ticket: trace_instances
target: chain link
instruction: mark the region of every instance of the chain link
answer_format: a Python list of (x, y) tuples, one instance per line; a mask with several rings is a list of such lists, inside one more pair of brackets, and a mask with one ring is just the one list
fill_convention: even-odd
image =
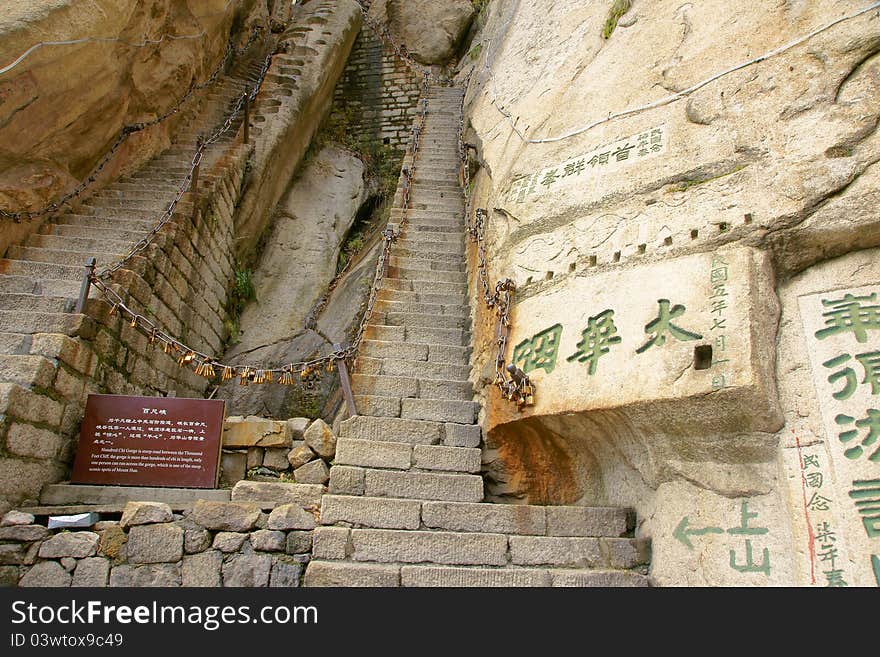
[(464, 142), (464, 94), (459, 109), (459, 127), (458, 134), (461, 171), (460, 178), (466, 201), (465, 206), (467, 229), (470, 240), (477, 245), (477, 273), (484, 303), (489, 310), (494, 310), (496, 317), (496, 340), (495, 377), (493, 382), (500, 390), (502, 397), (516, 403), (519, 410), (534, 403), (534, 385), (528, 376), (514, 364), (506, 364), (507, 345), (510, 333), (511, 323), (510, 315), (513, 295), (516, 288), (514, 281), (508, 277), (498, 281), (493, 289), (491, 285), (488, 270), (485, 235), (487, 226), (487, 211), (482, 208), (475, 209), (473, 221), (471, 216), (469, 152)]
[(101, 172), (130, 135), (160, 124), (180, 111), (185, 102), (195, 93), (213, 84), (220, 73), (226, 66), (233, 54), (242, 55), (249, 49), (260, 32), (266, 29), (262, 24), (254, 27), (246, 43), (239, 49), (234, 47), (231, 40), (227, 43), (224, 55), (219, 64), (204, 82), (191, 85), (182, 97), (170, 108), (160, 115), (149, 121), (125, 125), (121, 129), (114, 142), (88, 176), (73, 189), (40, 210), (11, 212), (0, 208), (0, 217), (11, 219), (16, 223), (56, 213), (71, 201), (79, 196), (97, 180)]
[[(421, 141), (428, 110), (428, 76), (423, 81), (418, 124), (414, 128), (408, 150), (411, 159), (410, 166), (402, 168), (404, 192), (400, 209), (403, 215), (396, 227), (391, 223), (382, 233), (384, 244), (377, 263), (368, 300), (355, 337), (351, 345), (310, 360), (290, 363), (280, 367), (268, 368), (250, 365), (229, 365), (186, 345), (158, 327), (154, 322), (130, 309), (122, 297), (111, 285), (110, 278), (136, 255), (147, 248), (161, 228), (169, 221), (175, 205), (187, 190), (183, 185), (157, 225), (122, 259), (92, 276), (91, 281), (112, 307), (111, 313), (120, 316), (147, 335), (151, 343), (160, 343), (166, 352), (177, 357), (179, 366), (195, 365), (195, 373), (210, 379), (219, 375), (224, 382), (238, 376), (242, 385), (250, 383), (267, 383), (294, 384), (296, 373), (306, 386), (312, 386), (322, 370), (332, 371), (337, 361), (355, 359), (374, 310), (386, 271), (392, 245), (408, 222), (409, 192), (415, 173)], [(235, 115), (240, 111), (245, 97), (254, 98), (264, 78), (271, 58), (270, 54), (263, 65), (259, 79), (252, 89), (242, 94), (229, 117), (212, 136), (200, 142), (185, 180), (188, 183), (207, 146), (217, 140), (230, 126)]]

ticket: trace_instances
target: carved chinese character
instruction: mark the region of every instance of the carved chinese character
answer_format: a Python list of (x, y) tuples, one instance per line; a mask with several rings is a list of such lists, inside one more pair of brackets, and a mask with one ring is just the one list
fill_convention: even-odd
[(589, 376), (595, 374), (599, 358), (610, 351), (609, 346), (621, 342), (621, 337), (617, 335), (617, 329), (613, 320), (614, 310), (608, 309), (593, 317), (588, 318), (588, 323), (582, 334), (582, 339), (577, 345), (578, 351), (567, 358), (569, 362), (575, 359), (582, 363), (589, 363), (588, 372)]
[(671, 306), (671, 302), (667, 299), (658, 299), (659, 311), (658, 317), (645, 325), (645, 333), (651, 336), (645, 344), (636, 349), (636, 353), (642, 353), (654, 345), (661, 346), (665, 343), (667, 334), (681, 341), (689, 341), (701, 339), (702, 335), (684, 329), (672, 323), (672, 320), (682, 315), (686, 309), (684, 305), (678, 304)]

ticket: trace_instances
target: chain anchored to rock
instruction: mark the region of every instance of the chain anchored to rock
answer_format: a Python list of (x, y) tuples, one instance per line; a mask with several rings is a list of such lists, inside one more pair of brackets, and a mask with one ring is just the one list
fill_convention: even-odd
[(357, 0), (363, 16), (364, 21), (383, 42), (412, 70), (419, 75), (427, 77), (433, 83), (444, 86), (454, 86), (454, 78), (438, 76), (427, 67), (417, 62), (410, 54), (406, 46), (395, 39), (386, 24), (378, 22), (369, 15), (370, 3), (363, 0)]
[(185, 103), (194, 93), (213, 84), (220, 73), (227, 65), (232, 55), (242, 55), (249, 49), (259, 34), (265, 32), (265, 26), (259, 25), (254, 27), (246, 43), (240, 48), (236, 48), (231, 41), (227, 42), (224, 56), (212, 73), (204, 82), (190, 85), (182, 97), (171, 107), (162, 114), (149, 121), (130, 124), (123, 126), (110, 148), (101, 158), (89, 175), (74, 188), (59, 198), (38, 210), (11, 212), (0, 208), (0, 216), (10, 219), (16, 223), (56, 213), (94, 184), (102, 171), (129, 136), (161, 123), (180, 111)]
[(423, 82), (419, 119), (413, 131), (409, 147), (410, 164), (402, 169), (404, 191), (401, 204), (402, 217), (396, 226), (391, 223), (382, 233), (384, 244), (377, 263), (369, 296), (354, 339), (349, 346), (334, 345), (333, 351), (318, 358), (272, 367), (246, 364), (234, 365), (223, 363), (214, 357), (192, 348), (163, 330), (148, 318), (131, 309), (120, 294), (112, 287), (112, 274), (126, 265), (133, 257), (147, 248), (164, 225), (170, 221), (174, 207), (188, 189), (206, 148), (231, 127), (234, 117), (241, 109), (245, 100), (255, 98), (265, 76), (271, 56), (267, 56), (258, 80), (252, 88), (244, 92), (223, 124), (212, 136), (200, 140), (184, 185), (163, 215), (161, 221), (122, 259), (96, 273), (93, 261), (86, 267), (83, 290), (77, 308), (83, 310), (90, 286), (96, 287), (111, 307), (110, 315), (120, 317), (147, 336), (149, 344), (161, 347), (165, 353), (175, 357), (179, 366), (191, 368), (196, 375), (211, 379), (218, 377), (222, 383), (237, 378), (240, 385), (277, 383), (283, 385), (303, 384), (307, 388), (313, 387), (323, 372), (342, 371), (344, 363), (355, 358), (372, 315), (387, 268), (392, 246), (408, 222), (409, 193), (415, 173), (423, 131), (428, 111), (428, 77)]
[(502, 278), (492, 289), (488, 271), (485, 237), (487, 222), (487, 211), (482, 208), (475, 209), (473, 221), (471, 214), (469, 154), (464, 142), (464, 97), (463, 95), (459, 111), (459, 128), (458, 132), (460, 164), (461, 168), (460, 180), (466, 200), (465, 208), (468, 234), (471, 241), (477, 245), (477, 273), (484, 303), (489, 310), (494, 310), (496, 317), (496, 338), (495, 377), (493, 384), (497, 386), (504, 398), (516, 403), (519, 410), (534, 403), (534, 385), (526, 373), (515, 365), (506, 363), (507, 342), (509, 338), (511, 323), (510, 316), (513, 294), (516, 288), (514, 281), (509, 278)]

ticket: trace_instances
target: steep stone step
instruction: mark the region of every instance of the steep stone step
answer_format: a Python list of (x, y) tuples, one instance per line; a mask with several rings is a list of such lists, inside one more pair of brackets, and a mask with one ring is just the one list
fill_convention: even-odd
[(651, 585), (649, 577), (632, 571), (602, 570), (521, 568), (508, 566), (495, 568), (441, 565), (395, 564), (363, 562), (313, 560), (308, 564), (302, 585), (309, 587), (339, 587), (343, 586), (362, 587), (531, 587), (645, 587)]
[[(353, 560), (386, 563), (425, 563), (465, 565), (503, 565), (507, 563), (507, 539), (504, 535), (488, 534), (459, 534), (448, 532), (437, 532), (367, 529), (351, 529), (350, 537)], [(328, 528), (320, 527), (315, 530), (316, 535)]]
[(612, 507), (548, 506), (493, 504), (476, 504), (445, 502), (423, 502), (421, 510), (422, 524), (428, 528), (455, 531), (487, 531), (506, 534), (566, 537), (604, 537), (619, 538), (633, 529), (634, 515), (631, 510)]
[(74, 305), (74, 300), (66, 298), (46, 296), (34, 294), (4, 293), (0, 292), (0, 308), (18, 311), (59, 313), (72, 312)]
[(98, 237), (79, 237), (55, 235), (35, 234), (28, 239), (28, 246), (36, 248), (54, 250), (58, 251), (67, 248), (79, 252), (97, 252), (102, 251), (120, 253), (126, 253), (132, 245), (133, 241), (124, 241), (105, 239)]
[(461, 258), (464, 256), (465, 250), (464, 235), (460, 236), (454, 236), (446, 240), (424, 240), (411, 238), (407, 236), (398, 239), (395, 246), (414, 253), (443, 254), (454, 254)]
[(436, 445), (414, 445), (402, 442), (361, 440), (340, 438), (335, 459), (335, 464), (371, 468), (378, 468), (404, 470), (415, 468), (421, 470), (460, 473), (479, 473), (481, 466), (481, 450), (474, 448), (455, 447)]
[(463, 271), (449, 271), (426, 269), (398, 267), (390, 264), (393, 257), (389, 259), (389, 266), (387, 271), (386, 278), (396, 278), (408, 280), (425, 281), (431, 282), (432, 281), (452, 283), (467, 283), (467, 273)]
[[(382, 324), (370, 324), (365, 333), (365, 339), (392, 342), (402, 342), (456, 346), (463, 346), (469, 343), (469, 332), (463, 328), (446, 329), (442, 328), (422, 327), (390, 326)], [(374, 322), (379, 320), (379, 316), (374, 316)]]
[(95, 327), (91, 319), (81, 314), (52, 313), (2, 310), (0, 314), (0, 331), (4, 332), (29, 334), (38, 333), (58, 333), (72, 336), (77, 335), (87, 338), (94, 336)]
[(469, 381), (438, 380), (423, 380), (413, 377), (404, 377), (380, 375), (354, 374), (352, 378), (352, 384), (355, 391), (359, 394), (364, 394), (388, 396), (400, 398), (409, 397), (418, 397), (424, 399), (471, 400), (474, 392)]
[(16, 276), (25, 276), (40, 279), (78, 280), (82, 278), (83, 266), (85, 260), (78, 266), (26, 261), (24, 260), (0, 259), (0, 274), (6, 274)]
[(467, 297), (463, 294), (455, 294), (425, 293), (396, 290), (390, 290), (386, 288), (380, 288), (378, 295), (378, 299), (384, 301), (394, 301), (404, 303), (454, 305), (458, 304), (463, 306), (467, 304)]
[(416, 224), (410, 223), (407, 228), (415, 234), (422, 233), (450, 233), (458, 235), (462, 234), (464, 229), (463, 226), (453, 225), (440, 225), (432, 223), (420, 223)]
[(397, 255), (392, 250), (392, 255), (389, 259), (389, 267), (400, 269), (415, 269), (436, 272), (453, 272), (458, 273), (465, 272), (466, 264), (463, 260), (459, 262), (451, 262), (444, 260), (437, 260), (421, 258), (401, 256)]
[(419, 293), (457, 294), (466, 295), (468, 291), (466, 282), (462, 283), (435, 281), (410, 280), (385, 278), (382, 282), (382, 289), (395, 291), (396, 290)]
[(387, 396), (359, 394), (355, 393), (354, 398), (356, 407), (359, 413), (370, 416), (377, 417), (382, 417), (399, 418), (401, 410), (400, 398)]
[(61, 236), (75, 238), (106, 240), (109, 242), (123, 242), (133, 245), (145, 234), (141, 231), (127, 230), (120, 228), (102, 228), (91, 226), (59, 224), (54, 224), (45, 227), (44, 234), (48, 236)]
[(429, 248), (417, 249), (404, 245), (398, 242), (395, 246), (393, 253), (398, 258), (403, 258), (434, 261), (456, 266), (457, 267), (466, 266), (462, 252), (443, 252)]
[(644, 540), (625, 538), (510, 536), (511, 563), (524, 566), (549, 565), (579, 568), (605, 568), (628, 569), (647, 563), (649, 556), (649, 544)]
[(429, 500), (438, 500), (468, 502), (477, 502), (483, 500), (483, 481), (481, 476), (469, 474), (442, 474), (408, 471), (380, 470), (368, 468), (363, 470), (365, 476), (364, 495), (371, 497), (384, 497)]
[(438, 304), (390, 300), (383, 299), (377, 304), (377, 308), (383, 312), (390, 313), (425, 314), (432, 314), (467, 319), (469, 316), (469, 308), (460, 304)]
[(381, 374), (393, 376), (416, 376), (423, 380), (466, 380), (471, 368), (467, 365), (461, 365), (408, 360), (392, 358), (374, 358), (363, 355), (358, 360), (359, 371), (365, 374)]
[(460, 347), (449, 345), (387, 342), (374, 340), (363, 340), (363, 356), (375, 358), (383, 358), (416, 361), (427, 361), (435, 363), (444, 363), (456, 365), (466, 365), (469, 359), (470, 347)]
[(465, 251), (466, 243), (466, 238), (463, 232), (457, 233), (431, 233), (421, 232), (413, 233), (409, 231), (407, 226), (403, 226), (402, 236), (399, 240), (400, 243), (407, 244), (417, 244), (422, 246), (426, 246), (434, 244), (449, 244), (461, 247), (462, 253)]
[(447, 422), (425, 422), (401, 419), (364, 416), (356, 416), (342, 422), (340, 432), (340, 438), (386, 442), (401, 442), (413, 444), (441, 444), (454, 447), (478, 447), (481, 439), (480, 428), (476, 425), (464, 425)]
[[(627, 530), (631, 515), (627, 510), (608, 507), (534, 506), (515, 504), (494, 504), (463, 502), (446, 502), (336, 495), (325, 495), (322, 500), (320, 524), (327, 525), (344, 522), (362, 527), (377, 529), (434, 529), (457, 532), (483, 532), (521, 536), (543, 536), (597, 538), (620, 538)], [(396, 443), (387, 443), (392, 447), (397, 447)], [(364, 442), (371, 446), (379, 443)]]
[(455, 400), (419, 399), (406, 398), (401, 400), (401, 418), (408, 419), (434, 421), (446, 421), (469, 425), (475, 421), (478, 408), (476, 402)]
[(119, 217), (76, 215), (65, 215), (55, 219), (56, 224), (60, 226), (71, 226), (118, 230), (131, 231), (142, 235), (150, 230), (156, 223), (151, 221)]
[(389, 311), (385, 311), (385, 322), (387, 326), (426, 327), (453, 328), (466, 328), (469, 323), (469, 317), (462, 314), (456, 315), (434, 315), (427, 313), (405, 312)]
[[(43, 279), (36, 279), (30, 276), (0, 275), (0, 293), (19, 294), (26, 294), (55, 297), (64, 297), (69, 299), (78, 297), (81, 283), (75, 280)], [(98, 292), (93, 290), (89, 296), (95, 296)]]
[(38, 284), (32, 277), (24, 276), (0, 275), (0, 293), (5, 294), (38, 294)]
[(647, 587), (651, 585), (648, 576), (636, 572), (617, 570), (545, 569), (521, 568), (508, 567), (502, 568), (486, 568), (428, 565), (408, 565), (400, 568), (400, 585), (406, 587), (587, 587)]
[(99, 261), (105, 263), (114, 261), (123, 257), (126, 252), (109, 252), (105, 250), (91, 252), (89, 251), (59, 250), (40, 248), (11, 246), (7, 252), (10, 258), (35, 263), (54, 263), (60, 265), (68, 265), (72, 266), (83, 265), (90, 257), (94, 257)]

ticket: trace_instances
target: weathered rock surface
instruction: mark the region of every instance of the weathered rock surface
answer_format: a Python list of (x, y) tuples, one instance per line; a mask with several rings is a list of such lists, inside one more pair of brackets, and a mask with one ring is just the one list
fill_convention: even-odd
[[(319, 333), (305, 327), (306, 320), (334, 277), (342, 243), (367, 195), (364, 179), (364, 164), (356, 157), (339, 146), (329, 145), (319, 151), (291, 186), (279, 205), (274, 223), (253, 275), (256, 299), (241, 312), (239, 341), (229, 350), (227, 357), (232, 363), (258, 361), (270, 364), (281, 364), (300, 361), (332, 351), (332, 345)], [(220, 391), (236, 410), (272, 417), (288, 418), (304, 410), (304, 400), (297, 386), (227, 386)], [(348, 326), (359, 307), (355, 304), (342, 310)], [(326, 385), (315, 394), (319, 398), (327, 394)]]
[(2, 520), (0, 520), (0, 527), (14, 526), (19, 525), (28, 525), (33, 524), (35, 519), (33, 515), (28, 513), (24, 513), (16, 510), (11, 510), (3, 515)]
[(171, 507), (167, 504), (163, 503), (149, 502), (128, 502), (125, 507), (120, 522), (120, 526), (124, 528), (132, 527), (138, 525), (171, 522), (173, 514)]
[(130, 530), (127, 546), (127, 558), (130, 563), (165, 563), (178, 561), (183, 557), (184, 531), (180, 526), (170, 523), (143, 525), (134, 527)]
[(332, 429), (321, 419), (316, 419), (309, 427), (304, 434), (304, 440), (306, 445), (312, 449), (318, 455), (326, 459), (330, 459), (335, 455), (336, 449), (336, 437), (333, 433)]
[(196, 523), (210, 530), (241, 532), (250, 530), (255, 526), (260, 516), (260, 508), (252, 504), (241, 502), (215, 502), (200, 500), (193, 506), (192, 518)]
[(412, 57), (423, 64), (444, 64), (449, 62), (466, 32), (474, 16), (474, 6), (470, 0), (449, 0), (445, 2), (438, 2), (430, 0), (386, 0), (386, 10), (393, 34), (404, 44)]
[[(825, 267), (830, 258), (880, 245), (875, 218), (880, 100), (880, 29), (869, 11), (820, 30), (830, 20), (860, 11), (831, 1), (767, 6), (748, 12), (728, 3), (634, 3), (626, 18), (602, 37), (610, 4), (563, 2), (490, 3), (483, 31), (461, 68), (461, 78), (472, 70), (465, 127), (479, 164), (472, 206), (488, 208), (488, 263), (493, 276), (513, 278), (517, 286), (507, 360), (526, 370), (537, 386), (536, 403), (521, 414), (490, 385), (495, 355), (494, 316), (475, 305), (473, 377), (484, 398), (486, 497), (495, 500), (635, 506), (642, 521), (635, 534), (653, 538), (653, 569), (661, 583), (741, 585), (810, 584), (810, 525), (816, 522), (779, 511), (803, 507), (803, 473), (796, 456), (815, 443), (835, 462), (834, 473), (824, 470), (825, 491), (846, 502), (857, 483), (877, 477), (840, 458), (838, 414), (861, 418), (872, 402), (860, 391), (829, 385), (829, 360), (858, 348), (853, 341), (814, 340), (834, 291), (869, 297), (880, 281), (868, 255)], [(863, 528), (854, 508), (839, 522), (853, 553), (841, 576), (847, 583), (871, 581)], [(746, 543), (734, 540), (738, 523), (766, 528), (766, 539), (749, 541), (751, 566), (743, 567)], [(672, 325), (687, 331), (660, 336), (664, 303)], [(808, 34), (804, 43), (760, 57)], [(792, 279), (798, 280), (781, 304), (777, 297)], [(712, 527), (705, 536), (687, 532)]]
[(62, 532), (46, 540), (40, 545), (39, 556), (46, 559), (66, 557), (82, 558), (94, 555), (98, 545), (99, 535), (93, 532), (81, 531), (83, 532)]
[[(13, 210), (41, 208), (82, 180), (108, 148), (123, 126), (155, 118), (176, 103), (188, 83), (204, 81), (223, 56), (231, 25), (249, 30), (252, 21), (265, 15), (265, 4), (249, 0), (225, 10), (225, 1), (161, 0), (149, 3), (136, 0), (82, 6), (76, 2), (11, 3), (0, 18), (0, 60), (5, 68), (40, 41), (57, 41), (93, 36), (119, 36), (119, 41), (92, 41), (69, 45), (38, 47), (12, 68), (0, 73), (0, 144), (0, 207)], [(168, 145), (169, 131), (175, 124), (173, 119), (129, 139), (103, 173), (111, 174), (130, 169)], [(34, 227), (23, 223), (0, 235), (0, 252), (5, 251), (11, 240), (19, 239)], [(169, 39), (165, 35), (198, 35), (202, 37)], [(146, 34), (153, 40), (142, 47), (127, 45), (142, 43)]]
[(299, 504), (285, 504), (280, 505), (273, 509), (269, 515), (267, 527), (271, 530), (286, 530), (297, 529), (306, 530), (313, 529), (316, 525), (314, 516), (306, 511)]
[(71, 576), (58, 562), (52, 561), (43, 561), (33, 566), (21, 579), (18, 585), (21, 587), (65, 587), (70, 586), (71, 580)]

